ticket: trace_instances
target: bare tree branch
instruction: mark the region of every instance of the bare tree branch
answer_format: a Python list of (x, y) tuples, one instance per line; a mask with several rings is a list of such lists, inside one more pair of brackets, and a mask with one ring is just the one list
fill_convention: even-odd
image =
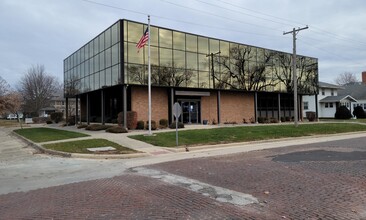
[(358, 82), (357, 78), (355, 74), (350, 72), (345, 72), (340, 74), (339, 74), (335, 80), (335, 83), (339, 85), (340, 85), (344, 86), (342, 85), (352, 84)]
[(20, 87), (19, 92), (23, 95), (24, 105), (24, 111), (32, 113), (37, 114), (41, 108), (46, 107), (50, 104), (50, 100), (57, 91), (59, 84), (56, 78), (46, 73), (43, 65), (36, 65), (28, 69), (26, 75), (21, 78), (20, 83)]

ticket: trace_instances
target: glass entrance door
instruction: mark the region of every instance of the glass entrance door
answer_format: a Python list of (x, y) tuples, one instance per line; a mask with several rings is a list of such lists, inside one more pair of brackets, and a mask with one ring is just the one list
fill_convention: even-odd
[(200, 101), (185, 100), (183, 101), (184, 100), (180, 101), (182, 108), (182, 116), (184, 117), (181, 117), (182, 122), (185, 123), (191, 124), (191, 123), (195, 124), (200, 123)]

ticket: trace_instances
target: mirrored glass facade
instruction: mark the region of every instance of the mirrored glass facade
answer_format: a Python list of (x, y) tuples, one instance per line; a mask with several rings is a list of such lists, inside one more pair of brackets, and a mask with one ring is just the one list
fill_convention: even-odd
[[(291, 67), (292, 59), (291, 54), (202, 36), (151, 26), (150, 36), (151, 42), (151, 69), (153, 86), (229, 90), (266, 92), (293, 93), (292, 83), (293, 72)], [(138, 52), (136, 46), (146, 28), (146, 24), (125, 20), (120, 20), (74, 53), (64, 60), (64, 68), (65, 92), (71, 96), (119, 84), (140, 85), (147, 85), (148, 67), (148, 50), (147, 45)], [(297, 55), (298, 94), (313, 94), (317, 93), (318, 77), (318, 60), (314, 58)]]
[(120, 38), (121, 28), (121, 22), (119, 21), (110, 27), (64, 60), (64, 79), (65, 95), (72, 96), (84, 93), (119, 84), (121, 83), (121, 58), (120, 54), (121, 48)]
[[(151, 31), (151, 50), (152, 84), (156, 86), (168, 86), (207, 89), (255, 91), (291, 93), (293, 92), (292, 83), (292, 55), (287, 53), (205, 37), (157, 27), (153, 27)], [(124, 46), (127, 56), (124, 57), (124, 83), (147, 85), (147, 69), (148, 61), (147, 56), (148, 50), (147, 46), (137, 54), (136, 44), (146, 28), (146, 25), (130, 21), (124, 21)], [(297, 56), (298, 90), (300, 94), (313, 94), (317, 92), (318, 72), (318, 62), (316, 58)]]

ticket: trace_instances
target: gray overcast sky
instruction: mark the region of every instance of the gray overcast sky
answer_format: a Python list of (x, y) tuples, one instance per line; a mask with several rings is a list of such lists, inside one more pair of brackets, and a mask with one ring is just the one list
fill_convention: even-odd
[(151, 14), (151, 24), (201, 35), (292, 53), (292, 35), (283, 35), (283, 31), (289, 31), (293, 28), (309, 25), (309, 29), (302, 31), (298, 34), (297, 48), (298, 54), (319, 58), (319, 79), (326, 82), (333, 83), (336, 76), (342, 72), (353, 72), (360, 78), (362, 71), (366, 71), (366, 2), (362, 0), (225, 0), (86, 0), (0, 0), (0, 75), (15, 88), (20, 79), (32, 65), (43, 64), (47, 72), (54, 75), (63, 81), (63, 60), (72, 53), (119, 19), (124, 18), (141, 22), (147, 22), (147, 14)]

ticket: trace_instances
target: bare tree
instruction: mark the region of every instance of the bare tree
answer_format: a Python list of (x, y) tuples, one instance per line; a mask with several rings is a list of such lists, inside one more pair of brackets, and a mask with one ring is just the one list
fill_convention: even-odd
[[(315, 94), (317, 89), (318, 81), (317, 71), (318, 67), (316, 63), (313, 62), (308, 58), (302, 56), (298, 56), (296, 61), (297, 71), (297, 83), (298, 87), (297, 88), (299, 93), (308, 94)], [(275, 55), (277, 62), (278, 60), (279, 68), (274, 69), (274, 75), (285, 87), (286, 91), (290, 93), (294, 91), (293, 84), (294, 86), (293, 79), (292, 56), (287, 54), (281, 53), (276, 53)]]
[(152, 68), (152, 84), (154, 84), (162, 86), (167, 86), (182, 87), (189, 86), (189, 85), (192, 81), (193, 71), (188, 69), (189, 70), (181, 70), (174, 67), (174, 64), (173, 67), (164, 67), (166, 66)]
[(6, 94), (10, 89), (10, 86), (5, 79), (3, 79), (0, 75), (0, 96), (2, 96)]
[(21, 128), (23, 128), (22, 125), (22, 121), (20, 120), (20, 116), (19, 114), (21, 110), (22, 106), (22, 98), (20, 93), (15, 91), (11, 91), (7, 96), (7, 108), (6, 106), (7, 111), (17, 116), (17, 119)]
[(10, 86), (1, 76), (0, 79), (0, 114), (11, 113), (17, 115), (18, 120), (21, 126), (21, 122), (19, 119), (19, 113), (21, 109), (21, 96), (18, 92), (11, 90)]
[[(173, 87), (188, 86), (192, 82), (193, 72), (192, 70), (183, 70), (176, 68), (173, 64), (173, 67), (160, 66), (152, 65), (151, 68), (151, 81), (152, 85), (167, 86), (175, 86)], [(144, 66), (140, 65), (132, 65), (127, 68), (130, 82), (137, 83), (142, 85), (146, 85), (148, 81), (148, 76), (145, 72)]]
[(3, 79), (0, 75), (0, 113), (1, 115), (6, 113), (7, 112), (7, 108), (8, 102), (7, 96), (9, 92), (10, 88), (9, 84), (7, 83), (5, 79)]
[(74, 97), (80, 93), (80, 79), (77, 78), (77, 76), (74, 76), (67, 80), (66, 80), (64, 85), (60, 84), (58, 88), (56, 86), (57, 92), (57, 93), (62, 94), (63, 91), (66, 98), (67, 97)]
[(339, 74), (335, 80), (335, 83), (339, 85), (342, 85), (353, 84), (357, 82), (358, 82), (357, 78), (355, 74), (350, 72), (346, 72)]
[(22, 94), (24, 103), (24, 110), (29, 113), (38, 114), (40, 109), (49, 105), (52, 97), (57, 91), (59, 87), (59, 83), (56, 78), (46, 73), (45, 69), (43, 65), (36, 65), (28, 69), (26, 75), (22, 77), (19, 83), (20, 86), (19, 91)]
[(222, 66), (222, 75), (215, 74), (213, 77), (216, 82), (215, 88), (223, 88), (228, 87), (232, 89), (239, 89), (247, 91), (261, 91), (265, 90), (268, 86), (275, 86), (276, 84), (273, 80), (269, 81), (266, 80), (266, 72), (267, 68), (271, 66), (272, 53), (265, 53), (263, 61), (257, 65), (255, 61), (256, 59), (256, 54), (253, 52), (251, 47), (244, 46), (238, 45), (238, 46), (230, 48), (229, 57), (224, 57), (216, 58), (216, 63)]

